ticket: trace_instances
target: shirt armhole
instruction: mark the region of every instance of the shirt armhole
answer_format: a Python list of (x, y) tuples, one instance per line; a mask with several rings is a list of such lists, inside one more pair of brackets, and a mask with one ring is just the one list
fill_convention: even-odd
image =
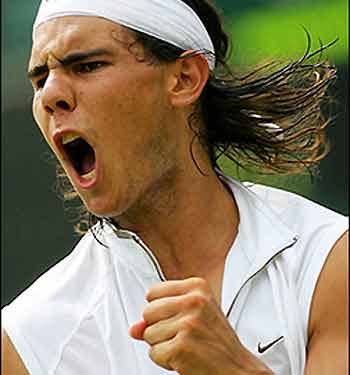
[(20, 329), (17, 325), (15, 320), (11, 318), (11, 312), (9, 307), (4, 307), (1, 312), (2, 318), (2, 326), (6, 332), (16, 350), (19, 355), (25, 366), (27, 371), (32, 375), (49, 375), (45, 374), (35, 354), (28, 343), (24, 336), (21, 334)]
[(303, 279), (303, 285), (300, 291), (300, 301), (304, 319), (303, 326), (304, 324), (305, 342), (308, 342), (308, 328), (310, 317), (312, 301), (317, 284), (318, 281), (323, 268), (335, 244), (348, 229), (349, 225), (346, 217), (340, 222), (333, 226), (323, 234), (319, 241), (320, 247), (313, 254), (310, 262), (306, 269), (306, 273)]

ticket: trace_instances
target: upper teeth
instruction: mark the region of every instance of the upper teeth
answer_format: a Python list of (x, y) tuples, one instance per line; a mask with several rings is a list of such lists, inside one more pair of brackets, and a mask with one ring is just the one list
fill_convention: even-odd
[(65, 145), (79, 138), (80, 138), (80, 136), (76, 134), (70, 133), (65, 134), (62, 138), (62, 144)]

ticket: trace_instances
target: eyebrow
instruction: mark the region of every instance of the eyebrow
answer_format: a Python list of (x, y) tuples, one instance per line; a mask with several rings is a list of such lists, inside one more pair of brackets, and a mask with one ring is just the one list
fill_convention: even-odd
[[(61, 65), (65, 67), (77, 62), (83, 61), (89, 58), (94, 57), (105, 55), (112, 55), (112, 52), (106, 49), (96, 49), (91, 51), (83, 52), (78, 52), (72, 53), (66, 56), (62, 59), (57, 59)], [(34, 78), (42, 75), (48, 72), (49, 68), (47, 63), (40, 65), (36, 66), (28, 71), (27, 75), (30, 80)]]

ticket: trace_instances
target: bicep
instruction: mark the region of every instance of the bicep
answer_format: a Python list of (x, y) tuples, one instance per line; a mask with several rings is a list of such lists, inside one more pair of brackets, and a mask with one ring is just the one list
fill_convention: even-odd
[(348, 374), (348, 306), (349, 302), (348, 291), (348, 232), (335, 244), (324, 266), (319, 278), (314, 294), (310, 313), (309, 334), (309, 338), (306, 369), (305, 375), (327, 375), (332, 374), (343, 375)]
[(2, 353), (1, 358), (1, 374), (4, 375), (29, 375), (29, 374), (24, 365), (16, 350), (13, 345), (10, 339), (4, 330), (2, 330), (1, 335), (1, 348)]

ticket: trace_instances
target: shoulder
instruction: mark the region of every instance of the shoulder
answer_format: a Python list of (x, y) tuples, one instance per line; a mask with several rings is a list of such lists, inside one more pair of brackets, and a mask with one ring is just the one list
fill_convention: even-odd
[(348, 229), (349, 225), (348, 217), (327, 208), (311, 200), (294, 193), (271, 187), (261, 185), (245, 183), (245, 186), (262, 201), (267, 206), (273, 211), (278, 221), (282, 222), (287, 228), (298, 235), (299, 239), (297, 248), (299, 250), (293, 256), (300, 255), (301, 259), (305, 257), (307, 252), (311, 257), (314, 250), (320, 255), (323, 249), (329, 251), (344, 232)]
[(310, 336), (310, 327), (315, 326), (321, 316), (327, 316), (331, 317), (335, 314), (323, 310), (332, 308), (333, 304), (327, 299), (332, 298), (332, 289), (337, 279), (339, 287), (346, 285), (345, 279), (348, 249), (347, 244), (349, 222), (347, 217), (301, 196), (287, 191), (261, 185), (245, 184), (248, 189), (272, 209), (278, 219), (294, 232), (298, 234), (298, 242), (285, 254), (284, 259), (288, 266), (295, 284), (297, 297), (303, 313), (303, 323), (305, 335)]
[(308, 330), (308, 336), (309, 340), (308, 347), (307, 372), (309, 374), (348, 373), (348, 362), (347, 358), (348, 348), (349, 294), (348, 296), (349, 274), (349, 254), (348, 233), (345, 233), (335, 244), (326, 261), (322, 270), (316, 286), (311, 306), (310, 319)]
[(334, 329), (340, 325), (346, 324), (348, 320), (346, 317), (347, 313), (348, 295), (347, 290), (348, 282), (349, 248), (348, 231), (335, 243), (325, 263), (317, 283), (311, 308), (310, 329), (310, 336), (318, 334), (323, 331), (327, 331), (331, 327)]
[[(82, 300), (87, 296), (91, 296), (93, 290), (97, 289), (101, 281), (110, 268), (107, 251), (94, 239), (91, 233), (88, 233), (80, 240), (71, 253), (43, 274), (10, 304), (8, 308), (30, 310), (36, 306), (47, 304), (53, 304), (67, 302), (73, 302), (77, 295)], [(52, 306), (49, 306), (50, 311), (52, 312)]]
[(247, 189), (255, 194), (267, 204), (289, 228), (298, 232), (304, 232), (320, 226), (329, 225), (340, 223), (346, 224), (348, 218), (315, 202), (300, 195), (284, 190), (268, 186), (246, 182), (244, 184)]
[(348, 229), (349, 225), (348, 217), (331, 210), (300, 195), (283, 190), (271, 187), (248, 183), (244, 185), (265, 204), (270, 209), (274, 212), (276, 219), (281, 222), (289, 229), (298, 236), (298, 243), (287, 254), (288, 260), (293, 268), (295, 277), (302, 288), (309, 285), (314, 274), (320, 271), (328, 255), (339, 239)]
[(110, 272), (110, 267), (107, 250), (95, 240), (90, 232), (82, 238), (72, 252), (65, 258), (42, 275), (10, 304), (2, 310), (2, 323), (8, 337), (4, 336), (5, 342), (11, 342), (8, 348), (14, 348), (28, 368), (35, 374), (45, 373), (55, 361), (63, 345), (71, 336), (75, 329), (86, 316), (99, 302), (103, 296), (105, 279)]

